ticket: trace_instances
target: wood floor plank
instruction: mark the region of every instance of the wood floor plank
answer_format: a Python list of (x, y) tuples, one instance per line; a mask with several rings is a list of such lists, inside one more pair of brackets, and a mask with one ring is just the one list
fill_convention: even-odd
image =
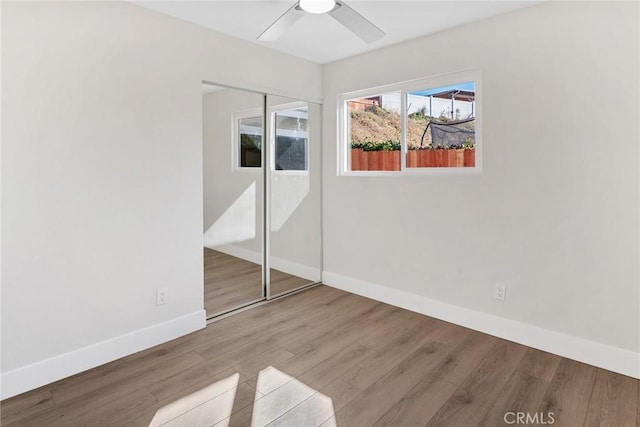
[(267, 425), (271, 427), (312, 426), (318, 426), (334, 415), (332, 400), (328, 397), (321, 393), (315, 393), (310, 397)]
[(282, 364), (277, 366), (289, 374), (294, 376), (298, 376), (311, 369), (336, 353), (349, 346), (360, 337), (362, 334), (359, 324), (373, 322), (377, 319), (387, 316), (392, 319), (395, 311), (388, 306), (380, 304), (374, 307), (355, 321), (343, 324), (321, 335), (316, 337), (310, 342), (293, 357)]
[[(478, 423), (479, 426), (491, 427), (515, 420), (518, 413), (522, 413), (537, 417), (536, 425), (543, 421), (549, 422), (554, 418), (545, 413), (539, 413), (538, 410), (549, 384), (549, 383), (530, 375), (515, 371), (500, 392), (487, 412)], [(515, 415), (506, 415), (508, 412)]]
[(342, 409), (336, 413), (336, 424), (353, 427), (362, 426), (371, 426), (423, 378), (443, 360), (446, 355), (446, 347), (433, 341), (429, 341), (410, 354), (393, 369), (365, 390), (356, 398)]
[(368, 325), (361, 326), (356, 323), (352, 325), (358, 327), (362, 331), (359, 338), (359, 342), (369, 345), (375, 346), (378, 351), (381, 348), (392, 338), (402, 331), (408, 329), (421, 330), (430, 330), (434, 320), (409, 311), (399, 309), (393, 306), (387, 305), (390, 310), (388, 315), (382, 316), (368, 320)]
[(505, 415), (509, 412), (515, 415), (507, 415), (507, 421), (511, 422), (520, 413), (528, 414), (532, 417), (537, 417), (538, 422), (552, 422), (548, 414), (537, 412), (541, 404), (561, 358), (542, 351), (529, 348), (520, 362), (517, 368), (494, 401), (486, 415), (480, 421), (479, 425), (488, 427), (505, 424)]
[(149, 391), (158, 401), (162, 401), (191, 388), (192, 385), (207, 382), (214, 382), (221, 378), (218, 373), (223, 371), (232, 367), (232, 362), (230, 361), (223, 365), (220, 361), (214, 361), (206, 360), (196, 365), (181, 371), (172, 376), (160, 379), (153, 379), (145, 386)]
[(526, 351), (526, 347), (506, 341), (500, 340), (483, 359), (473, 372), (448, 400), (444, 404), (426, 425), (431, 426), (454, 425), (477, 425), (489, 409), (489, 405), (493, 402), (520, 362)]
[(583, 425), (585, 420), (594, 385), (597, 368), (588, 365), (567, 359), (561, 360), (540, 407), (539, 412), (545, 413), (554, 412), (554, 426), (568, 426)]
[(254, 380), (264, 371), (271, 367), (287, 360), (294, 356), (294, 355), (281, 348), (277, 347), (277, 348), (259, 352), (252, 357), (239, 361), (229, 368), (218, 374), (221, 376), (230, 375), (236, 373), (240, 375), (240, 381), (249, 383), (255, 388)]
[(432, 339), (446, 345), (448, 343), (456, 340), (456, 338), (469, 332), (469, 329), (451, 323), (440, 321), (438, 321), (438, 329)]
[(455, 392), (458, 386), (448, 382), (436, 375), (430, 375), (427, 380), (423, 380), (404, 396), (383, 415), (374, 425), (374, 427), (397, 426), (413, 427), (419, 425), (423, 425), (431, 419), (440, 408)]
[[(213, 381), (209, 381), (200, 387), (189, 392), (182, 392), (175, 395), (158, 403), (152, 420), (150, 426), (158, 426), (163, 425), (192, 411), (199, 411), (199, 407), (216, 398), (224, 396), (214, 402), (213, 407), (218, 412), (232, 410), (233, 400), (229, 401), (229, 392), (235, 393), (239, 389), (242, 384), (239, 380), (239, 375), (236, 374)], [(222, 419), (229, 416), (231, 412), (225, 414), (219, 419)], [(209, 425), (215, 424), (212, 421)], [(242, 388), (247, 389), (244, 385)]]
[[(235, 385), (235, 379), (230, 376), (225, 378), (223, 377), (216, 381), (209, 379), (199, 383), (194, 383), (188, 388), (162, 401), (158, 402), (154, 410), (155, 423), (165, 422), (196, 408), (200, 405), (222, 394), (234, 389)], [(234, 399), (230, 414), (234, 414), (252, 405), (253, 400), (264, 396), (254, 388), (254, 384), (250, 384), (246, 382), (240, 382), (235, 390), (237, 395)], [(221, 409), (220, 403), (225, 401), (223, 397), (214, 408)], [(142, 424), (133, 424), (147, 427), (149, 422)], [(246, 397), (251, 396), (250, 402)], [(233, 382), (229, 383), (230, 378)], [(247, 392), (251, 389), (251, 393)], [(217, 392), (212, 392), (217, 389)], [(241, 396), (238, 394), (242, 392)]]
[(339, 378), (325, 387), (321, 389), (321, 393), (331, 398), (333, 403), (334, 412), (338, 412), (340, 410), (362, 393), (363, 391)]
[(448, 382), (453, 384), (460, 385), (464, 382), (499, 340), (494, 337), (474, 331), (466, 330), (449, 337), (446, 344), (434, 337), (433, 341), (435, 341), (449, 347), (454, 346), (438, 368), (438, 375)]
[(246, 427), (251, 425), (251, 420), (253, 417), (253, 406), (247, 406), (246, 408), (231, 415), (231, 418), (227, 419), (221, 421), (212, 427)]
[[(88, 409), (78, 410), (79, 405), (62, 405), (32, 415), (12, 423), (1, 424), (5, 427), (14, 427), (18, 426), (31, 427), (38, 427), (42, 426), (55, 427), (117, 426), (128, 425), (147, 425), (151, 419), (149, 415), (153, 413), (144, 409), (155, 403), (155, 399), (142, 388), (133, 392), (112, 398), (104, 405), (93, 405)], [(138, 417), (145, 413), (146, 424), (132, 424), (131, 421), (134, 417)]]
[[(228, 376), (236, 373), (240, 375), (240, 382), (246, 382), (255, 388), (255, 380), (260, 372), (278, 363), (291, 357), (291, 353), (276, 346), (268, 340), (258, 342), (254, 342), (250, 348), (242, 348), (235, 352), (229, 357), (226, 355), (222, 358), (218, 358), (209, 360), (205, 363), (215, 363), (219, 366), (226, 364), (231, 364), (231, 366), (219, 370), (215, 370), (216, 375), (220, 377)], [(222, 364), (217, 362), (222, 359)]]
[(145, 410), (153, 407), (157, 402), (153, 397), (146, 389), (142, 388), (128, 393), (119, 394), (115, 393), (116, 399), (105, 399), (105, 403), (93, 402), (82, 405), (84, 400), (69, 402), (58, 409), (63, 413), (64, 427), (85, 427), (90, 425), (113, 426), (121, 426), (127, 424), (129, 419), (135, 414), (146, 411), (149, 417), (150, 412)]
[[(333, 311), (344, 311), (343, 315), (337, 315), (324, 322), (332, 324), (342, 320), (358, 316), (360, 312), (376, 304), (372, 302), (362, 302), (347, 295), (345, 298), (340, 298), (331, 308), (321, 307), (303, 317), (303, 311), (290, 311), (288, 317), (277, 317), (257, 323), (253, 321), (251, 327), (239, 328), (234, 331), (229, 331), (217, 334), (216, 340), (207, 345), (201, 346), (196, 350), (199, 354), (208, 359), (222, 356), (248, 344), (253, 341), (279, 336), (284, 332), (295, 330), (300, 337), (308, 336), (309, 329), (317, 329), (322, 321)], [(294, 353), (287, 344), (295, 341), (291, 337), (288, 343), (278, 343), (285, 349)], [(301, 338), (305, 344), (305, 339)]]
[(338, 426), (336, 416), (333, 416), (318, 427), (336, 427)]
[(323, 290), (327, 287), (315, 287), (298, 294), (294, 300), (287, 298), (274, 301), (266, 305), (261, 306), (259, 310), (247, 310), (227, 318), (222, 322), (216, 322), (209, 324), (206, 331), (211, 337), (209, 344), (213, 346), (212, 340), (218, 343), (231, 337), (237, 339), (238, 335), (257, 330), (270, 331), (279, 326), (300, 318), (306, 319), (305, 313), (309, 314), (308, 305), (312, 304), (314, 308), (310, 315), (325, 311), (330, 304), (349, 298), (349, 294), (332, 288), (327, 293)]
[(297, 354), (307, 351), (321, 340), (329, 340), (331, 336), (338, 334), (347, 329), (349, 324), (355, 319), (360, 319), (364, 318), (371, 319), (373, 314), (381, 312), (388, 312), (388, 310), (383, 304), (370, 300), (361, 300), (346, 298), (336, 302), (328, 308), (324, 318), (318, 318), (316, 322), (311, 323), (309, 330), (295, 338), (290, 338), (287, 343), (282, 343), (283, 348), (295, 354)]
[(532, 348), (528, 348), (517, 370), (525, 375), (529, 375), (549, 383), (552, 379), (562, 358), (556, 355)]
[[(216, 347), (209, 347), (202, 350), (198, 350), (203, 356), (211, 358), (213, 360), (241, 360), (279, 347), (286, 344), (299, 336), (303, 336), (308, 337), (313, 336), (313, 330), (321, 326), (320, 320), (327, 314), (320, 310), (317, 314), (319, 318), (316, 319), (312, 316), (303, 317), (286, 322), (266, 332), (260, 328), (247, 334), (242, 334), (242, 339)], [(359, 310), (354, 310), (353, 314), (357, 316)], [(341, 302), (346, 303), (350, 299), (345, 299)], [(368, 302), (362, 307), (369, 307)], [(325, 321), (324, 327), (327, 326)]]
[(590, 401), (585, 422), (585, 426), (594, 427), (610, 427), (623, 426), (626, 421), (632, 419), (634, 415), (637, 415), (638, 387), (637, 381), (629, 377), (604, 370), (597, 370), (593, 391)]
[(63, 415), (56, 406), (40, 411), (26, 414), (11, 422), (2, 421), (2, 427), (29, 427), (42, 426), (61, 427), (65, 425)]
[[(74, 382), (78, 382), (82, 377), (91, 382), (91, 378), (98, 378), (110, 375), (123, 369), (131, 365), (148, 366), (155, 363), (184, 354), (190, 353), (197, 348), (211, 343), (223, 328), (220, 328), (217, 324), (213, 324), (206, 328), (186, 335), (158, 346), (132, 354), (117, 360), (81, 373), (72, 377)], [(57, 385), (63, 385), (69, 379), (58, 381)], [(245, 313), (241, 313), (237, 315), (240, 316)]]
[(366, 345), (359, 342), (356, 342), (321, 360), (322, 361), (303, 373), (297, 376), (300, 380), (316, 389), (322, 388), (340, 377), (346, 371), (352, 367), (360, 363), (375, 351), (375, 347)]
[[(375, 425), (380, 426), (408, 426), (423, 425), (427, 423), (473, 371), (489, 351), (494, 347), (498, 340), (493, 337), (467, 330), (462, 333), (456, 328), (448, 328), (447, 332), (437, 335), (441, 338), (448, 335), (447, 346), (439, 341), (434, 341), (447, 348), (447, 353), (437, 366), (433, 369), (381, 417)], [(456, 331), (455, 335), (450, 335), (449, 331)]]
[(7, 425), (40, 412), (47, 409), (53, 408), (55, 404), (50, 392), (47, 388), (40, 388), (31, 392), (25, 397), (20, 396), (5, 400), (2, 403), (0, 414), (0, 425)]
[(364, 315), (379, 303), (371, 301), (366, 301), (361, 304), (349, 298), (342, 298), (322, 311), (318, 311), (316, 315), (306, 315), (301, 318), (295, 320), (297, 327), (294, 329), (287, 328), (282, 331), (278, 331), (276, 338), (282, 347), (295, 354), (300, 351), (299, 349), (306, 350), (309, 341), (314, 341), (325, 334), (338, 328), (343, 324), (349, 323)]
[[(352, 344), (323, 358), (321, 362), (302, 373), (298, 373), (303, 369), (292, 368), (291, 363), (287, 364), (286, 369), (306, 383), (315, 388), (322, 388), (334, 380), (344, 376), (347, 371), (354, 369), (383, 347), (387, 346), (393, 338), (407, 330), (403, 328), (412, 313), (398, 310), (390, 310), (386, 316), (377, 320), (378, 324), (360, 336), (345, 336), (344, 340), (357, 340)], [(308, 355), (313, 355), (311, 359), (307, 359), (307, 367), (309, 361), (319, 356), (318, 352), (312, 350), (297, 356), (302, 360)], [(362, 331), (367, 329), (356, 326), (352, 331)], [(414, 350), (427, 341), (423, 340), (412, 349)], [(332, 341), (333, 345), (341, 341)], [(296, 356), (289, 361), (296, 361)], [(381, 375), (387, 372), (383, 371)]]
[(183, 354), (190, 353), (193, 349), (211, 341), (212, 337), (209, 335), (210, 329), (205, 329), (194, 333), (192, 333), (155, 347), (139, 352), (61, 380), (49, 386), (48, 389), (53, 390), (58, 390), (67, 388), (76, 388), (85, 383), (99, 382), (111, 377), (121, 375), (128, 376), (130, 372), (136, 372), (140, 366), (148, 367)]
[(347, 382), (363, 390), (368, 387), (399, 363), (406, 355), (411, 353), (421, 346), (434, 335), (435, 329), (426, 324), (424, 324), (419, 327), (413, 327), (402, 330), (385, 345), (364, 361), (353, 368), (343, 376)]
[(164, 359), (160, 362), (149, 365), (133, 363), (124, 367), (118, 371), (113, 371), (103, 377), (87, 379), (80, 377), (76, 382), (73, 377), (65, 381), (53, 384), (50, 389), (53, 397), (58, 405), (70, 402), (77, 402), (88, 401), (92, 399), (102, 399), (102, 395), (109, 396), (116, 390), (123, 392), (143, 387), (148, 384), (173, 375), (181, 371), (192, 367), (206, 360), (196, 353), (192, 352), (177, 357)]
[[(362, 304), (358, 304), (350, 309), (351, 314), (338, 310), (331, 313), (331, 318), (326, 320), (324, 325), (319, 325), (314, 331), (310, 331), (307, 335), (292, 340), (282, 347), (295, 354), (304, 353), (322, 346), (329, 343), (334, 346), (339, 342), (350, 339), (357, 335), (357, 332), (368, 326), (372, 328), (382, 320), (391, 321), (401, 312), (398, 309), (389, 305), (370, 300), (363, 300)], [(332, 325), (327, 328), (327, 324)], [(360, 331), (360, 337), (363, 335)], [(355, 316), (351, 315), (356, 312)]]
[[(234, 416), (231, 417), (231, 422), (236, 418), (235, 423), (247, 419), (247, 414), (251, 412), (251, 425), (261, 426), (265, 426), (272, 422), (313, 395), (317, 391), (312, 388), (293, 378), (291, 380), (255, 401), (252, 407), (248, 407), (240, 411)], [(230, 423), (234, 426), (234, 422)]]
[(115, 415), (122, 416), (123, 412), (136, 410), (141, 407), (156, 403), (155, 399), (145, 388), (134, 387), (121, 394), (115, 393), (111, 389), (98, 393), (95, 392), (85, 396), (80, 399), (76, 399), (57, 405), (57, 409), (64, 415), (65, 425), (69, 426), (74, 425), (80, 426), (85, 425), (91, 420), (100, 419), (103, 424), (107, 422), (108, 419), (112, 419)]
[[(304, 426), (316, 426), (327, 420), (327, 408), (329, 408), (329, 415), (332, 419), (334, 414), (341, 409), (359, 395), (362, 391), (340, 379), (337, 379), (282, 415), (269, 425), (277, 425), (301, 427)], [(249, 425), (250, 418), (248, 418), (248, 410), (243, 419), (238, 419), (234, 425)], [(237, 424), (240, 422), (244, 422), (244, 424)]]
[(190, 410), (162, 425), (168, 427), (188, 427), (211, 426), (230, 417), (235, 409), (240, 410), (252, 404), (255, 398), (255, 389), (249, 386), (245, 383), (241, 383), (238, 387), (227, 391), (213, 398), (194, 407)]

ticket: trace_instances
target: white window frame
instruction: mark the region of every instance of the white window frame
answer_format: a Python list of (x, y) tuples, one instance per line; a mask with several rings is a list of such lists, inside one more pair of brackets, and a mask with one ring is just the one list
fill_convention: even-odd
[[(482, 154), (483, 150), (482, 133), (482, 77), (479, 69), (445, 74), (402, 82), (340, 94), (338, 98), (338, 176), (382, 176), (473, 175), (482, 173)], [(351, 150), (349, 138), (347, 101), (360, 98), (364, 98), (400, 92), (401, 96), (401, 112), (407, 112), (407, 99), (410, 92), (452, 85), (471, 81), (475, 82), (475, 100), (474, 104), (475, 122), (475, 167), (426, 167), (406, 168), (407, 141), (407, 114), (401, 114), (401, 171), (353, 171), (349, 169), (351, 162), (350, 156)]]
[[(240, 120), (250, 118), (263, 117), (263, 113), (262, 108), (252, 108), (254, 109), (245, 110), (233, 113), (231, 127), (232, 139), (232, 170), (238, 172), (251, 172), (260, 173), (262, 169), (262, 160), (260, 167), (248, 167), (240, 165), (240, 130)], [(265, 129), (262, 129), (261, 153), (264, 148), (265, 140)]]
[(271, 127), (270, 146), (271, 159), (269, 159), (271, 173), (282, 175), (308, 175), (310, 166), (309, 158), (310, 130), (310, 124), (307, 117), (307, 143), (305, 151), (305, 170), (275, 170), (275, 148), (276, 132), (277, 132), (275, 119), (277, 113), (284, 111), (302, 108), (307, 108), (307, 112), (309, 112), (309, 106), (307, 102), (303, 101), (297, 101), (288, 103), (275, 105), (269, 107), (269, 114)]

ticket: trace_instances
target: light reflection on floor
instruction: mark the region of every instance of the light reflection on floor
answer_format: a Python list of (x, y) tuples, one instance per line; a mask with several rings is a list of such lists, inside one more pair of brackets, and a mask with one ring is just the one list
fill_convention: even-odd
[(237, 397), (240, 377), (238, 373), (223, 379), (163, 407), (157, 411), (149, 427), (166, 426), (198, 427), (203, 426), (228, 427), (236, 414), (250, 414), (251, 427), (274, 426), (335, 427), (336, 423), (332, 399), (293, 377), (269, 365), (269, 367), (260, 371), (256, 380), (253, 406), (242, 408), (234, 407)]
[(232, 410), (240, 374), (236, 373), (175, 401), (159, 409), (148, 427), (165, 426), (184, 426), (211, 425), (230, 417)]

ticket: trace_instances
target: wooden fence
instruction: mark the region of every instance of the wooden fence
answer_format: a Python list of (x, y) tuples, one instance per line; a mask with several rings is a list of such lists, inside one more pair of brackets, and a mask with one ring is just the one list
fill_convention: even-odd
[[(408, 150), (407, 155), (407, 168), (430, 167), (475, 167), (475, 148), (471, 149), (447, 149), (425, 150)], [(399, 150), (391, 151), (367, 151), (360, 148), (351, 150), (351, 171), (400, 171), (400, 166), (401, 154)]]

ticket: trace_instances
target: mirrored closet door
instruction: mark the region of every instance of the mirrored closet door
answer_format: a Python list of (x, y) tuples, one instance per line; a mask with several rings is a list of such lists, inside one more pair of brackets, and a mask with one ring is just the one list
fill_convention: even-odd
[(268, 95), (267, 100), (268, 126), (270, 136), (268, 174), (268, 229), (269, 296), (273, 297), (287, 293), (321, 280), (321, 193), (320, 118), (321, 110), (319, 105), (294, 99)]
[(204, 251), (204, 301), (207, 317), (214, 317), (304, 288), (321, 280), (321, 155), (320, 151), (321, 109), (320, 104), (203, 83)]
[(204, 305), (208, 317), (227, 312), (261, 300), (265, 297), (263, 274), (263, 227), (264, 181), (262, 165), (264, 130), (264, 95), (246, 91), (203, 84), (203, 153), (204, 225)]

